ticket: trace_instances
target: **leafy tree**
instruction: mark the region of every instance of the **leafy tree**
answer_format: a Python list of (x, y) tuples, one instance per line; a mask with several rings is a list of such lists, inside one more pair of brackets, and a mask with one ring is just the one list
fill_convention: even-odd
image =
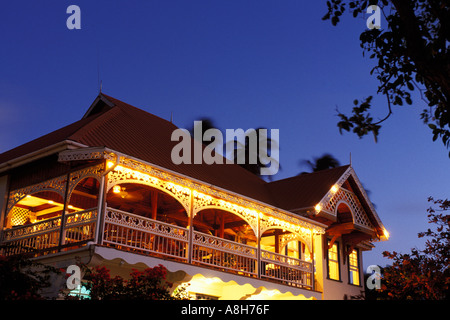
[[(300, 164), (309, 167), (309, 168), (311, 172), (315, 172), (327, 169), (335, 168), (340, 166), (339, 162), (335, 157), (330, 154), (325, 154), (320, 157), (317, 157), (313, 158), (313, 161), (307, 160), (302, 160), (301, 159)], [(307, 172), (303, 172), (300, 174), (309, 173)]]
[[(254, 129), (256, 145), (253, 145), (250, 137), (245, 137), (245, 145), (237, 141), (229, 141), (225, 144), (231, 144), (234, 148), (234, 163), (238, 164), (245, 169), (258, 176), (262, 176), (261, 168), (269, 167), (269, 163), (277, 160), (269, 154), (268, 150), (272, 150), (272, 147), (278, 148), (277, 142), (267, 136), (267, 129), (263, 128)], [(240, 163), (237, 159), (245, 159), (245, 163)], [(263, 150), (263, 154), (259, 153)], [(273, 178), (269, 175), (269, 179)]]
[[(195, 137), (194, 133), (197, 129), (198, 131), (201, 125), (201, 138), (203, 138), (205, 132), (210, 129), (216, 129), (218, 128), (215, 124), (213, 119), (206, 117), (204, 117), (197, 121), (201, 122), (199, 123), (195, 123), (194, 126), (189, 129), (191, 136), (195, 138)], [(203, 144), (203, 141), (199, 141), (202, 142)]]
[[(234, 156), (233, 160), (234, 162), (255, 175), (262, 176), (261, 169), (270, 166), (268, 164), (278, 160), (269, 155), (268, 150), (271, 150), (272, 146), (278, 147), (277, 143), (275, 140), (268, 138), (265, 128), (254, 129), (256, 137), (256, 148), (252, 148), (249, 137), (245, 137), (245, 143), (243, 144), (236, 140), (224, 141), (222, 148), (222, 154), (226, 156), (226, 150), (229, 145), (234, 151)], [(222, 132), (215, 124), (214, 120), (207, 117), (203, 117), (199, 120), (201, 123), (201, 138), (208, 129), (217, 129)], [(200, 129), (200, 123), (196, 123), (196, 125), (190, 128), (189, 131), (192, 137), (195, 137), (194, 131)], [(245, 159), (244, 163), (239, 163), (238, 159)], [(261, 149), (265, 154), (260, 154)], [(226, 134), (223, 135), (225, 139)], [(207, 145), (211, 143), (212, 142), (208, 142)], [(273, 176), (269, 176), (270, 179)]]
[(383, 278), (380, 298), (399, 300), (431, 299), (435, 300), (450, 299), (450, 271), (449, 267), (450, 259), (450, 213), (450, 200), (434, 200), (431, 196), (428, 200), (438, 206), (437, 210), (431, 207), (427, 210), (428, 214), (429, 222), (436, 225), (436, 230), (429, 229), (418, 234), (419, 238), (424, 237), (430, 237), (426, 242), (424, 251), (413, 247), (411, 253), (405, 254), (384, 251), (383, 255), (393, 260), (393, 264), (383, 269)]
[(372, 96), (362, 99), (355, 99), (351, 117), (338, 111), (339, 120), (338, 125), (340, 132), (351, 130), (360, 137), (372, 133), (376, 141), (382, 123), (392, 115), (394, 106), (401, 106), (405, 103), (409, 105), (413, 104), (411, 93), (417, 89), (421, 97), (427, 104), (427, 108), (423, 110), (421, 117), (432, 131), (434, 141), (440, 137), (445, 147), (450, 148), (450, 54), (449, 50), (450, 32), (450, 2), (446, 0), (419, 0), (415, 1), (397, 0), (351, 0), (347, 1), (339, 0), (328, 0), (327, 4), (328, 10), (322, 20), (331, 20), (332, 25), (337, 25), (346, 9), (355, 17), (362, 17), (367, 19), (366, 11), (369, 5), (378, 5), (385, 20), (380, 28), (366, 29), (360, 36), (360, 45), (364, 53), (376, 62), (370, 74), (375, 75), (379, 83), (377, 93), (386, 96), (387, 108), (386, 116), (380, 120), (375, 120), (371, 113), (372, 103)]

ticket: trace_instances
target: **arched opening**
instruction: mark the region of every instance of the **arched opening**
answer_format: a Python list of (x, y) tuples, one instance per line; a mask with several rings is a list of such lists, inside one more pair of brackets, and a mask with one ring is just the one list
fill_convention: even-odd
[(73, 246), (78, 243), (80, 244), (85, 243), (94, 239), (97, 220), (99, 188), (100, 184), (98, 180), (92, 177), (86, 177), (79, 181), (71, 193), (66, 210), (66, 216), (63, 236), (65, 245), (71, 244)]
[(6, 228), (18, 227), (35, 223), (61, 216), (64, 206), (64, 200), (59, 193), (51, 191), (43, 191), (27, 195), (14, 205), (9, 212), (6, 222)]
[(189, 220), (185, 209), (177, 200), (168, 194), (157, 189), (149, 186), (137, 183), (123, 183), (113, 186), (108, 192), (106, 198), (107, 206), (116, 209), (147, 218), (183, 227), (187, 227)]
[(266, 251), (275, 253), (289, 257), (306, 261), (311, 261), (311, 253), (308, 247), (302, 239), (290, 231), (274, 228), (265, 231), (261, 237), (261, 249)]
[(194, 230), (192, 261), (196, 263), (250, 276), (257, 276), (257, 239), (252, 228), (246, 221), (236, 214), (220, 209), (210, 208), (198, 212), (193, 220)]
[(303, 242), (300, 236), (288, 230), (275, 228), (267, 230), (262, 234), (260, 242), (261, 250), (261, 268), (260, 272), (262, 277), (277, 280), (298, 286), (303, 286), (307, 288), (312, 288), (313, 270), (312, 260), (313, 256), (311, 250), (305, 242)]
[(337, 219), (337, 223), (352, 223), (353, 221), (353, 217), (351, 211), (349, 207), (346, 203), (342, 202), (337, 206), (336, 213)]
[(104, 218), (103, 244), (123, 250), (181, 260), (187, 260), (188, 236), (188, 227), (189, 219), (183, 206), (172, 196), (151, 186), (137, 183), (122, 183), (114, 186), (109, 190), (106, 196), (107, 207)]
[(219, 209), (204, 209), (197, 213), (193, 220), (195, 230), (203, 233), (231, 241), (256, 247), (257, 245), (257, 240), (252, 228), (246, 221), (237, 215), (227, 211)]
[(370, 240), (373, 236), (371, 232), (367, 232), (366, 230), (362, 230), (357, 226), (355, 224), (354, 217), (349, 205), (345, 202), (339, 202), (336, 211), (336, 215), (337, 221), (327, 228), (327, 234), (332, 236), (329, 246), (329, 249), (340, 236), (342, 241), (344, 250), (344, 256), (349, 255), (353, 250), (356, 245), (363, 241)]
[(306, 244), (300, 240), (296, 239), (288, 242), (285, 247), (280, 250), (287, 256), (298, 259), (306, 261), (311, 261), (312, 254), (310, 250)]
[(72, 192), (70, 196), (69, 202), (67, 208), (68, 213), (76, 211), (81, 211), (96, 207), (98, 206), (99, 185), (100, 185), (98, 180), (92, 177), (88, 177), (81, 180), (76, 186)]

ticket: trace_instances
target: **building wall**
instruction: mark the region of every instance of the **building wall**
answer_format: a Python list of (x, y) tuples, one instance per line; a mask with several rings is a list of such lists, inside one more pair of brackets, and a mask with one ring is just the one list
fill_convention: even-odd
[(349, 269), (348, 256), (344, 256), (344, 251), (342, 239), (338, 238), (335, 243), (337, 243), (339, 248), (339, 262), (340, 280), (333, 280), (329, 279), (328, 266), (328, 253), (327, 246), (324, 246), (323, 263), (323, 300), (339, 300), (352, 299), (352, 296), (359, 296), (364, 289), (362, 266), (362, 250), (357, 248), (358, 254), (359, 280), (359, 285), (350, 284), (349, 279)]

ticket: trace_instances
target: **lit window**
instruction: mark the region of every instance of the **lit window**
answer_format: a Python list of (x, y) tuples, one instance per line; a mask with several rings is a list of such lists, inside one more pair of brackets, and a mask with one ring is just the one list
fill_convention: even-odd
[(334, 280), (340, 280), (339, 263), (339, 252), (338, 243), (335, 242), (328, 250), (328, 278)]
[(358, 260), (358, 251), (355, 249), (350, 253), (349, 258), (349, 283), (355, 285), (360, 285), (359, 265)]

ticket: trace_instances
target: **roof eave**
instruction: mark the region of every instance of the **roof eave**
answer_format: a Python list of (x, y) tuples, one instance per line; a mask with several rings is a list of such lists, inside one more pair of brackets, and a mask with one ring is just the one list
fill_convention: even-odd
[(9, 170), (23, 165), (42, 158), (68, 149), (75, 149), (87, 147), (86, 145), (70, 140), (64, 140), (59, 142), (30, 153), (21, 156), (7, 161), (0, 164), (0, 174), (9, 171)]

